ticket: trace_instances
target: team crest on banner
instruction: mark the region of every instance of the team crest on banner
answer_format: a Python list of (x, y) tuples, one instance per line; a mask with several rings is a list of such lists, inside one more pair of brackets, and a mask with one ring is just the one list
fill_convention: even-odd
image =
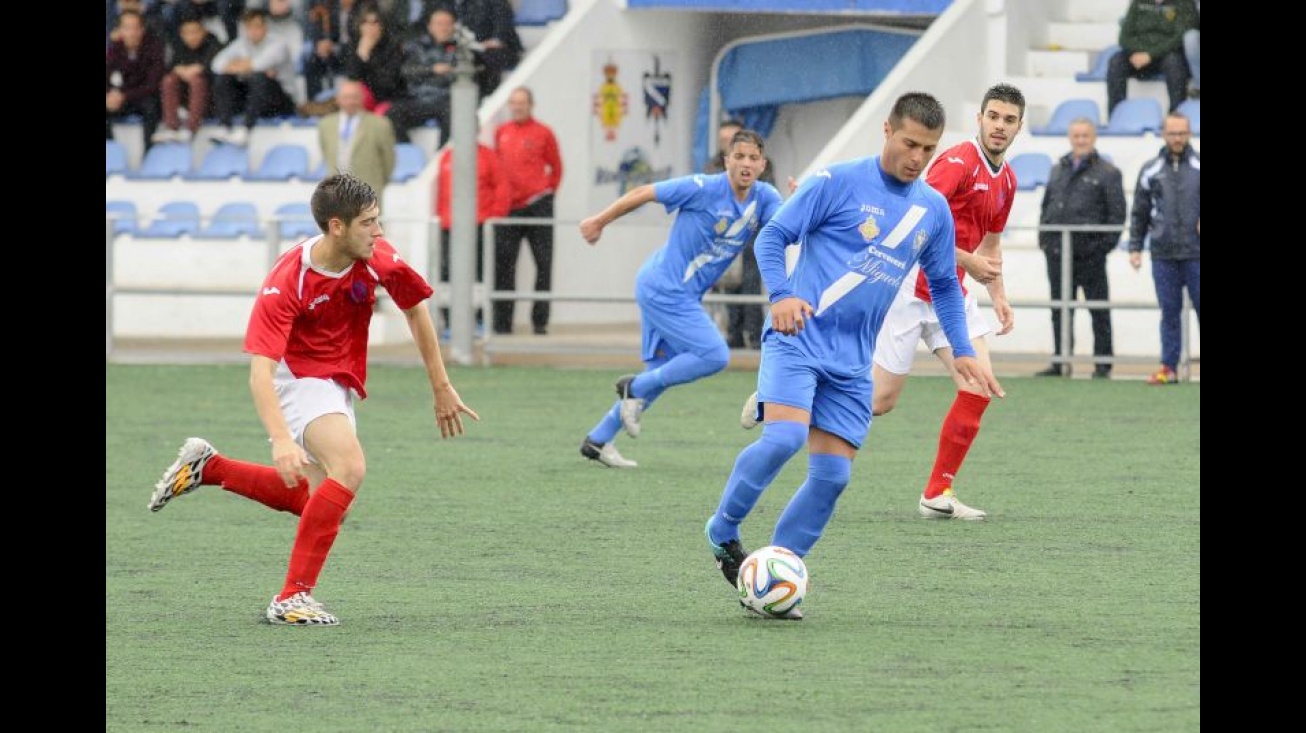
[(643, 81), (644, 99), (646, 110), (646, 117), (654, 123), (654, 137), (655, 143), (659, 141), (661, 125), (666, 123), (667, 108), (669, 103), (671, 90), (671, 75), (662, 71), (660, 67), (660, 60), (655, 54), (653, 58), (654, 68), (644, 73)]
[[(592, 102), (590, 148), (593, 169), (590, 190), (590, 207), (597, 210), (630, 189), (672, 177), (676, 162), (685, 155), (679, 143), (682, 133), (668, 116), (669, 104), (673, 89), (672, 80), (676, 71), (676, 53), (596, 49), (591, 56), (591, 88)], [(630, 97), (639, 93), (643, 99), (644, 115), (629, 109)]]

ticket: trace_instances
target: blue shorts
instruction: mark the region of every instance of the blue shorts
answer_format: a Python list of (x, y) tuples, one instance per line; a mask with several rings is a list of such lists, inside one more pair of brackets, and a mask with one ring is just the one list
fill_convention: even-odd
[(657, 366), (682, 353), (691, 353), (706, 357), (725, 346), (725, 340), (716, 324), (703, 307), (701, 301), (687, 297), (672, 298), (662, 293), (650, 293), (637, 289), (636, 299), (640, 309), (642, 333), (641, 358), (647, 365)]
[(840, 437), (859, 449), (870, 427), (872, 418), (871, 405), (873, 386), (870, 376), (849, 377), (833, 374), (792, 345), (788, 338), (772, 333), (763, 343), (758, 375), (758, 400), (762, 403), (772, 403), (808, 410), (811, 415), (811, 425)]

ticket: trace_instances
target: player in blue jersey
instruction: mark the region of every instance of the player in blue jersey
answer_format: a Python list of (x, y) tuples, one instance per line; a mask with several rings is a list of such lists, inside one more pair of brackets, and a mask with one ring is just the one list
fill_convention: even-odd
[[(939, 320), (954, 351), (955, 367), (965, 380), (988, 394), (1004, 394), (989, 368), (977, 359), (966, 328), (963, 296), (956, 274), (954, 221), (946, 199), (920, 178), (937, 149), (945, 124), (945, 112), (939, 102), (927, 93), (911, 92), (898, 98), (884, 126), (885, 141), (881, 154), (838, 163), (809, 177), (757, 236), (755, 252), (771, 306), (763, 333), (758, 382), (758, 399), (766, 405), (762, 436), (739, 453), (716, 510), (704, 528), (717, 565), (733, 588), (746, 554), (738, 528), (788, 460), (808, 445), (808, 475), (778, 519), (770, 542), (805, 557), (821, 536), (850, 477), (852, 462), (871, 425), (872, 358), (879, 329), (906, 277), (917, 263), (926, 274)], [(786, 267), (786, 247), (800, 242), (793, 267)], [(796, 608), (790, 618), (802, 618)]]
[(613, 442), (622, 427), (631, 438), (639, 436), (641, 416), (667, 388), (697, 380), (719, 372), (729, 364), (729, 348), (720, 331), (701, 303), (702, 297), (779, 208), (782, 198), (773, 185), (758, 180), (766, 165), (763, 140), (755, 131), (741, 130), (733, 136), (722, 173), (689, 175), (633, 188), (602, 211), (580, 222), (581, 235), (592, 245), (597, 243), (606, 225), (654, 200), (676, 215), (667, 242), (647, 259), (637, 274), (635, 297), (641, 312), (643, 373), (621, 377), (616, 384), (618, 398), (609, 410), (580, 443), (581, 455), (609, 467), (632, 468), (638, 464), (621, 456)]

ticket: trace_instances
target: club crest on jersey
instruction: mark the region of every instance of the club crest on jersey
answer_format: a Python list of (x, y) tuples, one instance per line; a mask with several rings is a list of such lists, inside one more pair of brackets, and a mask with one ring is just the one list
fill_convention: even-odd
[(728, 227), (728, 223), (725, 217), (721, 217), (717, 222), (714, 227), (715, 234), (719, 235), (724, 234)]
[(880, 230), (874, 217), (868, 216), (866, 220), (858, 227), (858, 231), (862, 236), (864, 240), (869, 242), (879, 235)]
[(924, 230), (917, 230), (913, 243), (913, 251), (917, 251), (921, 250), (927, 240), (928, 236)]

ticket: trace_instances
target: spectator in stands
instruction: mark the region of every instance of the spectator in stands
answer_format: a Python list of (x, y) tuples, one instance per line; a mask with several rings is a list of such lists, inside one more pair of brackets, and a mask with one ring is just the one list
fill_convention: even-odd
[[(225, 130), (214, 137), (215, 142), (243, 146), (248, 142), (249, 132), (260, 118), (293, 115), (296, 109), (293, 95), (297, 81), (293, 51), (281, 39), (269, 35), (267, 11), (257, 8), (244, 10), (241, 19), (242, 34), (218, 53), (213, 62), (215, 113)], [(233, 127), (236, 116), (241, 115), (243, 127)]]
[[(1095, 148), (1096, 126), (1092, 120), (1081, 116), (1070, 123), (1068, 133), (1071, 150), (1053, 166), (1041, 205), (1040, 223), (1046, 225), (1122, 225), (1126, 218), (1126, 203), (1120, 170), (1099, 155)], [(1070, 237), (1072, 250), (1070, 286), (1066, 297), (1073, 300), (1081, 287), (1086, 300), (1108, 301), (1107, 257), (1121, 239), (1120, 231), (1104, 232), (1071, 232)], [(1052, 300), (1062, 298), (1062, 266), (1064, 231), (1050, 230), (1039, 232), (1039, 246), (1045, 253)], [(1113, 357), (1111, 316), (1109, 308), (1091, 308), (1090, 312), (1095, 357)], [(1061, 308), (1053, 307), (1051, 313), (1055, 354), (1062, 355)], [(1037, 376), (1057, 376), (1069, 371), (1069, 364), (1054, 363)], [(1094, 378), (1109, 378), (1113, 366), (1108, 362), (1096, 362), (1093, 374)], [(1073, 354), (1073, 326), (1066, 354)]]
[(455, 17), (450, 9), (442, 7), (431, 12), (426, 23), (427, 31), (423, 36), (404, 45), (402, 70), (407, 92), (405, 96), (395, 99), (386, 113), (394, 126), (397, 141), (410, 142), (409, 130), (434, 119), (439, 127), (439, 139), (437, 150), (448, 141), (451, 128), (450, 87), (455, 77), (454, 68), (456, 64)]
[(1153, 278), (1160, 308), (1161, 368), (1149, 377), (1149, 385), (1174, 384), (1178, 379), (1176, 371), (1181, 354), (1183, 292), (1185, 287), (1200, 322), (1200, 157), (1190, 144), (1191, 126), (1187, 116), (1172, 112), (1164, 120), (1163, 134), (1165, 145), (1154, 159), (1145, 163), (1139, 174), (1132, 205), (1128, 248), (1130, 265), (1137, 271), (1141, 268), (1141, 257), (1145, 242), (1150, 247)]
[(319, 119), (317, 127), (320, 151), (329, 175), (348, 171), (368, 183), (380, 198), (393, 173), (396, 161), (395, 138), (389, 119), (364, 109), (362, 84), (356, 81), (342, 80), (337, 87), (336, 95), (339, 111), (327, 115)]
[[(551, 219), (554, 215), (554, 198), (562, 177), (563, 169), (558, 142), (553, 130), (533, 117), (533, 93), (525, 86), (513, 90), (508, 99), (509, 120), (497, 128), (495, 135), (497, 153), (511, 186), (510, 216)], [(534, 291), (550, 292), (553, 248), (553, 223), (534, 225), (508, 225), (499, 227), (496, 233), (495, 254), (495, 290), (515, 290), (516, 266), (523, 238), (527, 241), (536, 267)], [(493, 318), (495, 333), (512, 333), (514, 301), (495, 301)], [(536, 300), (532, 307), (533, 332), (537, 335), (546, 335), (550, 312), (549, 300)]]
[(307, 98), (306, 103), (313, 103), (324, 92), (333, 88), (334, 77), (343, 73), (345, 49), (351, 44), (353, 25), (350, 17), (359, 4), (354, 0), (312, 0), (306, 12), (305, 29), (306, 47), (302, 63)]
[(252, 7), (262, 5), (257, 2), (247, 2), (247, 0), (164, 0), (155, 4), (161, 6), (161, 15), (170, 41), (178, 40), (181, 22), (191, 17), (199, 17), (205, 24), (210, 19), (217, 19), (222, 36), (218, 39), (225, 44), (237, 38), (242, 16), (247, 4)]
[[(508, 180), (501, 168), (499, 159), (494, 149), (478, 141), (476, 162), (477, 198), (476, 260), (475, 278), (477, 283), (483, 283), (484, 247), (482, 225), (490, 218), (506, 216), (509, 210), (511, 190)], [(448, 145), (441, 151), (438, 161), (435, 213), (439, 217), (441, 231), (440, 278), (442, 282), (448, 282), (450, 278), (449, 262), (451, 247), (453, 168), (453, 145)], [(441, 308), (444, 329), (449, 327), (449, 308)], [(483, 329), (483, 314), (478, 310), (476, 317), (478, 333)]]
[(118, 17), (123, 11), (133, 10), (141, 14), (148, 32), (153, 34), (164, 41), (166, 47), (170, 42), (164, 24), (162, 13), (162, 3), (156, 2), (145, 2), (145, 0), (106, 0), (108, 34), (108, 43), (120, 38), (117, 28)]
[[(767, 309), (762, 305), (733, 305), (727, 305), (727, 343), (730, 348), (760, 349), (761, 331)], [(726, 294), (761, 294), (761, 279), (751, 242), (742, 251), (731, 267), (713, 287), (713, 291)], [(720, 123), (718, 128), (719, 148), (713, 159), (708, 162), (704, 169), (704, 173), (718, 173), (725, 170), (725, 151), (730, 148), (735, 134), (744, 128), (742, 121), (732, 118)], [(769, 157), (759, 180), (775, 185), (773, 165)]]
[(166, 71), (164, 42), (161, 38), (147, 31), (143, 16), (138, 11), (128, 10), (118, 14), (119, 39), (110, 43), (106, 53), (106, 140), (114, 139), (113, 124), (129, 115), (139, 115), (142, 123), (143, 145), (146, 150), (153, 144), (153, 138), (161, 116), (160, 85)]
[(1188, 64), (1184, 56), (1184, 33), (1197, 26), (1197, 11), (1193, 0), (1131, 0), (1120, 29), (1118, 43), (1121, 48), (1110, 60), (1107, 71), (1108, 116), (1127, 95), (1127, 82), (1130, 77), (1143, 78), (1159, 73), (1164, 76), (1171, 112), (1186, 99), (1189, 76)]
[(362, 82), (364, 86), (364, 108), (385, 115), (393, 101), (406, 95), (406, 87), (403, 74), (403, 45), (384, 16), (372, 2), (362, 4), (357, 14), (357, 23), (352, 35), (354, 41), (344, 52), (344, 71), (347, 78)]
[(478, 57), (478, 72), (476, 78), (481, 99), (493, 93), (501, 83), (504, 73), (516, 67), (522, 58), (524, 47), (516, 30), (514, 10), (508, 0), (442, 0), (452, 6), (461, 24), (471, 31), (483, 47)]
[[(179, 32), (181, 41), (173, 45), (169, 69), (161, 83), (162, 114), (164, 126), (153, 137), (155, 143), (168, 142), (189, 143), (202, 125), (210, 107), (213, 74), (210, 66), (222, 47), (222, 43), (206, 29), (198, 17), (192, 17), (182, 22)], [(186, 125), (183, 130), (180, 113), (184, 103), (187, 112)]]
[(426, 21), (435, 7), (443, 5), (453, 8), (449, 0), (373, 0), (384, 17), (387, 27), (396, 37), (402, 45), (422, 37), (426, 32)]
[(1184, 35), (1184, 52), (1191, 76), (1189, 84), (1189, 96), (1195, 98), (1200, 96), (1200, 1), (1196, 5), (1198, 13), (1197, 26), (1186, 31)]

